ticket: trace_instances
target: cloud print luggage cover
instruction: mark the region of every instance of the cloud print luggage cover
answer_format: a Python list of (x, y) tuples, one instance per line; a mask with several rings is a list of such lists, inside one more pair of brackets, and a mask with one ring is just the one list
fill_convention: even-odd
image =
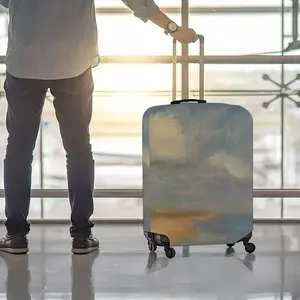
[(246, 251), (250, 253), (255, 251), (255, 245), (249, 242), (252, 236), (253, 220), (253, 122), (250, 112), (240, 106), (221, 103), (202, 103), (206, 101), (188, 100), (193, 102), (182, 103), (176, 100), (173, 105), (161, 105), (148, 108), (143, 117), (143, 173), (144, 231), (150, 251), (155, 251), (158, 246), (164, 246), (166, 254), (170, 258), (175, 256), (175, 250), (170, 246), (226, 244), (231, 247), (238, 242), (243, 242)]

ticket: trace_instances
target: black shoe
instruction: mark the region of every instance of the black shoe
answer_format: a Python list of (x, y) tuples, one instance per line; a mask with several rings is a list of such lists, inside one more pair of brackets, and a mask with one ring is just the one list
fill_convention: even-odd
[(13, 254), (24, 254), (28, 253), (29, 249), (28, 248), (28, 240), (26, 236), (24, 236), (14, 235), (12, 236), (8, 234), (4, 238), (0, 240), (0, 251), (1, 251)]
[(75, 237), (73, 238), (72, 247), (72, 253), (77, 254), (86, 254), (90, 253), (99, 249), (99, 241), (91, 235), (88, 237)]

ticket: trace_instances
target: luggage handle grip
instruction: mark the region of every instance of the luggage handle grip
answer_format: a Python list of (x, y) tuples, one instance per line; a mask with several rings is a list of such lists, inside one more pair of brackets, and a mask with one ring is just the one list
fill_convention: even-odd
[(208, 103), (204, 100), (194, 99), (185, 99), (181, 100), (174, 100), (170, 103), (173, 104), (178, 104), (191, 102), (204, 103)]
[[(199, 41), (199, 99), (202, 100), (204, 99), (204, 40), (205, 40), (203, 35), (197, 35), (197, 40), (193, 41), (195, 42)], [(173, 53), (172, 60), (173, 72), (172, 70), (173, 75), (172, 84), (173, 82), (172, 93), (172, 102), (176, 101), (177, 83), (177, 41), (174, 37), (173, 42)], [(200, 102), (198, 103), (202, 103), (204, 102)]]

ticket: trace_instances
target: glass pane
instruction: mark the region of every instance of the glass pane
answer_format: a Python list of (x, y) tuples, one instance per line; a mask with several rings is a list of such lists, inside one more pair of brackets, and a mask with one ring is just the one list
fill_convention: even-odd
[[(39, 198), (32, 198), (31, 201), (30, 211), (29, 215), (29, 219), (40, 219), (41, 217), (41, 199)], [(0, 198), (0, 220), (4, 220), (5, 218), (5, 200), (4, 198)], [(3, 188), (2, 186), (1, 189)]]
[[(0, 149), (0, 188), (2, 188), (4, 187), (3, 178), (3, 161), (5, 156), (6, 148), (7, 135), (6, 126), (6, 114), (7, 104), (5, 96), (3, 94), (0, 99), (0, 134), (1, 138)], [(0, 201), (0, 205), (2, 206), (2, 201)], [(0, 207), (0, 211), (2, 212), (2, 210)], [(4, 202), (3, 200), (3, 204), (4, 206)]]
[[(136, 198), (128, 199), (102, 198), (100, 199), (95, 199), (95, 209), (93, 217), (95, 219), (142, 219), (143, 215), (143, 203), (142, 199)], [(259, 219), (265, 219), (280, 218), (280, 199), (271, 198), (265, 199), (260, 198), (258, 199), (254, 199), (254, 218)], [(44, 209), (45, 213), (44, 215), (45, 219), (70, 219), (70, 207), (68, 199), (54, 199), (50, 199), (44, 199)], [(32, 207), (36, 207), (39, 203), (38, 201), (36, 202), (32, 202)], [(299, 218), (299, 211), (297, 217), (297, 210), (293, 215), (294, 218)]]
[(254, 219), (277, 219), (281, 217), (280, 210), (281, 212), (281, 200), (276, 198), (257, 198), (253, 199), (253, 215)]
[[(281, 51), (281, 13), (257, 14), (253, 13), (235, 14), (191, 14), (189, 18), (189, 26), (206, 37), (206, 44), (205, 49), (207, 55), (248, 54), (254, 54), (264, 52)], [(99, 31), (99, 50), (101, 55), (171, 55), (172, 43), (172, 39), (164, 34), (162, 29), (156, 26), (150, 22), (145, 24), (140, 20), (130, 14), (104, 14), (98, 15), (97, 19)], [(181, 24), (181, 14), (167, 14), (171, 19)], [(287, 18), (285, 24), (290, 28), (290, 23)], [(197, 49), (197, 45), (191, 45), (191, 49)]]
[(43, 178), (44, 182), (44, 188), (51, 188), (55, 189), (60, 188), (67, 188), (66, 169), (65, 151), (64, 150), (61, 139), (57, 120), (56, 119), (55, 112), (52, 103), (52, 98), (50, 94), (46, 100), (44, 108), (43, 117), (43, 141), (44, 145), (43, 150), (43, 168), (44, 174)]
[[(300, 219), (300, 199), (298, 198), (284, 198), (284, 218), (287, 219)], [(299, 187), (300, 186), (296, 187), (299, 188)]]
[[(121, 199), (111, 198), (103, 198), (99, 199), (95, 199), (95, 203), (94, 212), (93, 218), (98, 219), (142, 219), (142, 199), (127, 199), (119, 198)], [(70, 219), (70, 207), (68, 199), (59, 198), (54, 199), (45, 199), (44, 201), (45, 219)]]
[[(237, 55), (244, 54), (254, 54), (262, 52), (276, 51), (280, 51), (281, 47), (281, 14), (219, 14), (199, 15), (192, 14), (190, 17), (190, 26), (197, 32), (201, 33), (206, 37), (205, 46), (205, 51), (207, 55), (229, 55), (233, 54)], [(194, 49), (197, 47), (195, 43), (191, 48)]]
[[(97, 16), (97, 22), (99, 30), (99, 49), (100, 55), (105, 56), (119, 55), (123, 56), (128, 55), (170, 55), (172, 47), (172, 39), (164, 34), (164, 30), (149, 22), (146, 24), (136, 17), (131, 14), (110, 14), (104, 15), (105, 14)], [(181, 18), (179, 14), (175, 15), (170, 13), (169, 17), (179, 23)]]
[[(7, 37), (8, 19), (8, 15), (5, 13), (0, 13), (0, 55), (4, 55), (6, 54), (7, 42)], [(1, 87), (2, 89), (2, 86)]]
[[(299, 93), (299, 84), (300, 80), (296, 80), (296, 81), (288, 86), (290, 90), (286, 89), (286, 94), (291, 98), (285, 97), (284, 100), (284, 172), (284, 184), (286, 188), (300, 187), (299, 169), (300, 163), (299, 157), (300, 136), (298, 133), (298, 129), (300, 124), (299, 120), (300, 114), (300, 101), (298, 93)], [(285, 75), (284, 82), (287, 83), (297, 78), (297, 73), (300, 73), (299, 70), (295, 70), (292, 74), (289, 67), (288, 69), (286, 66), (284, 74)]]
[[(300, 188), (300, 137), (298, 129), (300, 125), (299, 119), (300, 115), (300, 107), (299, 90), (299, 84), (300, 80), (296, 80), (295, 82), (289, 85), (290, 90), (286, 90), (286, 94), (290, 95), (291, 99), (286, 97), (284, 100), (284, 171), (284, 184), (285, 188)], [(299, 198), (286, 198), (284, 202), (284, 218), (300, 218), (300, 203)], [(284, 74), (285, 78), (284, 82), (287, 83), (296, 79), (297, 74), (300, 73), (298, 68), (292, 75), (290, 71), (290, 67), (286, 66)], [(297, 105), (299, 102), (299, 108)]]

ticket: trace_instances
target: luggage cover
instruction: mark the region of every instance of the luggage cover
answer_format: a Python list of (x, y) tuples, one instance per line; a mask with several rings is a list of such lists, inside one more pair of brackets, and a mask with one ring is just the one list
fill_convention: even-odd
[(165, 235), (169, 238), (170, 244), (175, 246), (235, 243), (251, 232), (253, 227), (253, 122), (251, 114), (241, 106), (218, 103), (186, 103), (184, 104), (154, 106), (148, 109), (143, 115), (143, 171), (144, 231)]

